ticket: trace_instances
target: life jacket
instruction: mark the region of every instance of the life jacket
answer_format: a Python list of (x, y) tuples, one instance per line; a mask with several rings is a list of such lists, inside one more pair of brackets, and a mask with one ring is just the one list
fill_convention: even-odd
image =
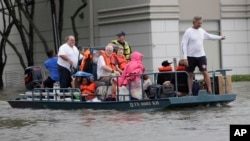
[(89, 100), (94, 98), (96, 96), (94, 95), (97, 87), (97, 84), (94, 82), (91, 83), (87, 85), (82, 85), (84, 84), (80, 85), (81, 93), (84, 94), (88, 94), (87, 99)]
[(172, 66), (167, 66), (165, 67), (158, 67), (159, 72), (172, 71)]
[(107, 56), (104, 50), (101, 50), (100, 53), (103, 57), (106, 65), (107, 66), (114, 70), (116, 70), (114, 54), (110, 55), (112, 56)]
[[(90, 52), (90, 51), (89, 47), (88, 49), (84, 51), (84, 60), (83, 58), (80, 66), (80, 70), (83, 71), (89, 72), (84, 69), (88, 66), (86, 66), (87, 62), (92, 60), (93, 56)], [(90, 71), (89, 73), (91, 73)]]
[(176, 69), (176, 71), (186, 71), (186, 66), (177, 66)]
[(126, 41), (124, 43), (126, 44), (124, 46), (117, 41), (119, 40), (112, 40), (111, 42), (117, 45), (118, 46), (122, 46), (124, 50), (124, 54), (127, 60), (128, 60), (132, 59), (130, 57), (130, 53), (131, 55), (132, 51), (129, 45)]
[(124, 56), (125, 55), (121, 56), (117, 54), (113, 54), (116, 60), (117, 60), (118, 66), (121, 70), (125, 70), (124, 69), (127, 63), (126, 57)]

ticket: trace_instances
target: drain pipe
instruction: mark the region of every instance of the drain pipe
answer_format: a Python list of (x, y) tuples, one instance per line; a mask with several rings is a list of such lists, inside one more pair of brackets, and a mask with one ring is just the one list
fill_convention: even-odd
[(89, 18), (90, 16), (89, 21), (89, 45), (90, 47), (94, 47), (94, 25), (93, 20), (94, 22), (93, 16), (94, 18), (93, 11), (93, 0), (89, 0), (89, 14), (90, 12)]

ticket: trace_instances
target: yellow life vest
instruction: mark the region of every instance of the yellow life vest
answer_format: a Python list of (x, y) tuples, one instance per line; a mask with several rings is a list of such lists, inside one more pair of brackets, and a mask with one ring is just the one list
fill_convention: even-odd
[(125, 45), (124, 46), (117, 41), (119, 40), (112, 40), (111, 42), (118, 46), (122, 46), (124, 50), (124, 54), (127, 60), (130, 60), (130, 55), (132, 52), (132, 51), (128, 43), (125, 41)]

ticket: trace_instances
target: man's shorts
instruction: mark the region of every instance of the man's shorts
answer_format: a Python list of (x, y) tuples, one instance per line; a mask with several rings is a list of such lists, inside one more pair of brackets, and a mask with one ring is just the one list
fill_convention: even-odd
[(187, 57), (189, 66), (187, 67), (187, 71), (190, 72), (194, 72), (195, 69), (197, 65), (199, 69), (199, 71), (203, 72), (201, 71), (207, 71), (207, 60), (206, 56), (203, 56), (199, 57)]

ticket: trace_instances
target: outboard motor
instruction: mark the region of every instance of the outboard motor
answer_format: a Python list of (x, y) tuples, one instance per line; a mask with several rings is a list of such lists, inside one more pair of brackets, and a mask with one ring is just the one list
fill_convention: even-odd
[(25, 73), (24, 80), (26, 89), (31, 90), (35, 88), (40, 88), (43, 81), (42, 69), (40, 67), (36, 66), (29, 66), (31, 67), (27, 67), (25, 70), (25, 71), (24, 75)]

